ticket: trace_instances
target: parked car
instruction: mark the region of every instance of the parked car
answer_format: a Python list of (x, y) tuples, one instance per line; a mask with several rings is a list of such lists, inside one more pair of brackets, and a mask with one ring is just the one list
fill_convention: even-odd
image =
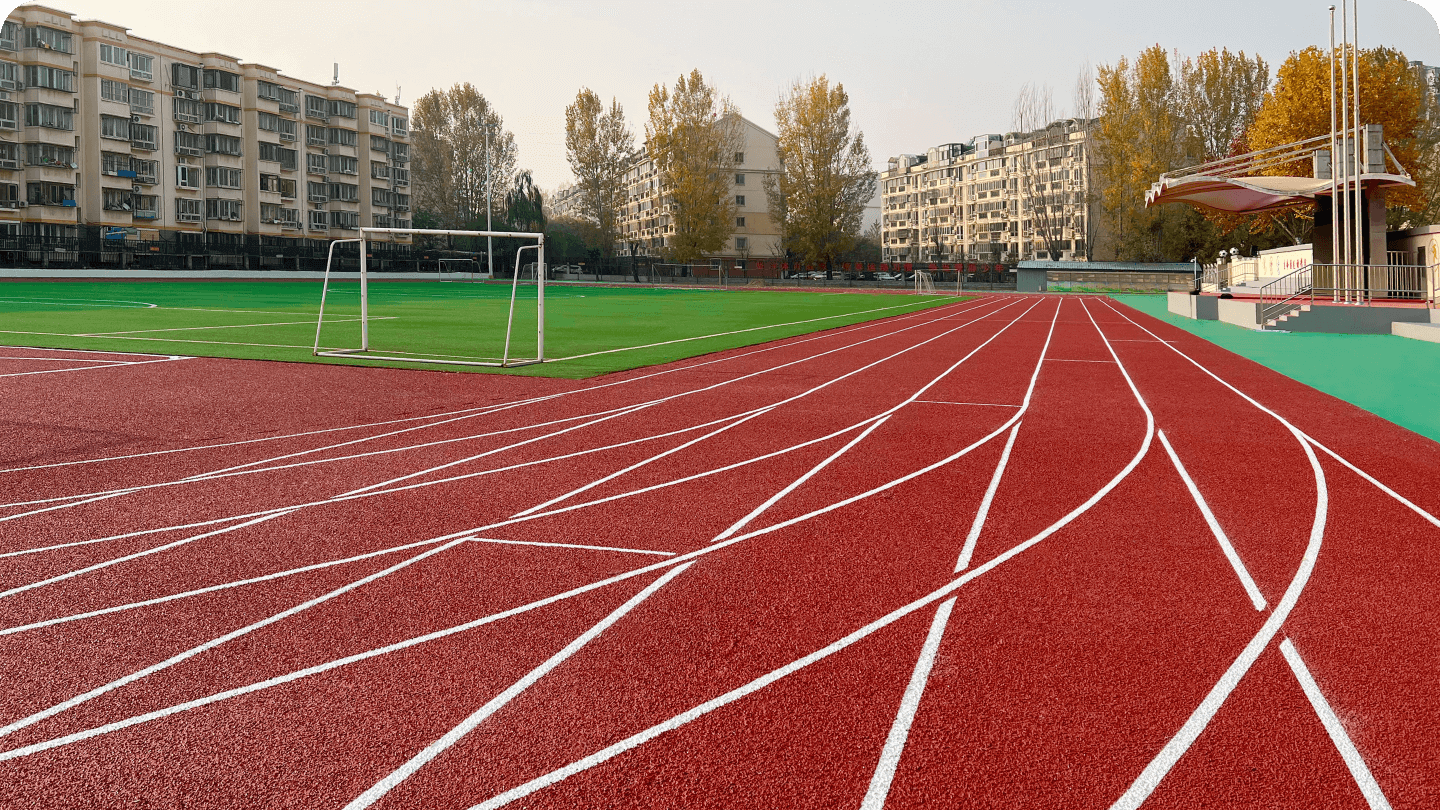
[(882, 272), (875, 275), (876, 281), (889, 282), (894, 282), (901, 281), (902, 277), (900, 274), (891, 272)]

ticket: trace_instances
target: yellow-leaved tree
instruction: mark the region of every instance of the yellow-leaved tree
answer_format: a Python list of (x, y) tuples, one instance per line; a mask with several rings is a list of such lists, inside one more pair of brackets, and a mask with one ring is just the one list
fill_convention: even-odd
[(720, 96), (697, 69), (678, 78), (673, 90), (657, 83), (649, 94), (649, 120), (646, 127), (646, 148), (660, 176), (663, 191), (662, 208), (674, 230), (667, 238), (664, 253), (672, 261), (684, 263), (697, 261), (722, 249), (735, 229), (735, 206), (731, 180), (738, 154), (744, 151), (743, 130), (738, 111), (728, 97)]
[(617, 237), (618, 225), (625, 198), (624, 176), (634, 158), (634, 137), (626, 123), (621, 105), (615, 99), (607, 110), (598, 95), (588, 88), (581, 88), (574, 103), (566, 107), (566, 155), (581, 192), (580, 209), (586, 220), (594, 224), (602, 255), (611, 255)]
[(771, 213), (780, 231), (784, 248), (807, 261), (821, 263), (828, 269), (840, 255), (854, 248), (860, 237), (865, 206), (876, 194), (878, 174), (874, 169), (862, 133), (852, 127), (848, 99), (842, 84), (831, 85), (823, 74), (807, 82), (795, 82), (776, 104), (777, 143), (780, 171), (775, 175), (766, 175), (763, 182)]

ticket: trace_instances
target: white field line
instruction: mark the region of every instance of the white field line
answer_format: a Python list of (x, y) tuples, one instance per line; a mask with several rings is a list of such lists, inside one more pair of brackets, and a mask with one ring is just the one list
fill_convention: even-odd
[(101, 308), (158, 308), (159, 305), (153, 303), (113, 299), (78, 299), (80, 303), (66, 303), (77, 299), (61, 299), (38, 297), (28, 298), (0, 298), (0, 301), (11, 303), (43, 303), (49, 305), (74, 306), (81, 307), (90, 306), (94, 304), (139, 304), (139, 307), (97, 307)]
[(25, 625), (19, 625), (0, 629), (0, 637), (41, 629), (57, 625), (165, 603), (264, 582), (273, 581), (300, 574), (377, 557), (442, 542), (434, 538), (417, 542), (383, 549), (345, 558), (322, 562), (245, 579), (223, 583), (160, 597), (45, 620)]
[[(132, 336), (117, 335), (90, 339), (142, 341), (207, 345), (242, 346), (280, 348), (313, 349), (310, 345), (277, 344), (197, 340), (176, 338), (152, 338)], [(11, 334), (34, 335), (76, 338), (86, 338), (85, 334), (10, 330), (0, 330), (0, 334)]]
[(873, 309), (784, 323), (775, 324), (711, 334), (593, 352), (549, 360), (545, 362), (560, 362), (607, 354), (629, 351), (679, 343), (764, 330), (811, 323), (917, 306), (930, 303), (926, 301), (917, 301), (901, 305)]
[(1267, 603), (1247, 569), (1192, 479), (1183, 465), (1163, 431), (1159, 431), (1160, 441), (1205, 519), (1213, 535), (1217, 540), (1226, 558), (1232, 567), (1256, 610), (1261, 612), (1267, 607)]
[(225, 528), (192, 536), (120, 557), (107, 560), (38, 581), (12, 588), (0, 593), (0, 599), (53, 584), (125, 562), (176, 548), (198, 540), (220, 535), (248, 527), (289, 514), (290, 510), (271, 513)]
[[(1440, 528), (1440, 519), (1398, 493), (1317, 440), (1302, 431), (1301, 435), (1311, 444), (1337, 461), (1438, 528)], [(1258, 409), (1295, 430), (1286, 420), (1277, 413), (1264, 406), (1219, 376), (1174, 345), (1174, 341), (1167, 341), (1160, 339), (1149, 329), (1135, 321), (1106, 301), (1106, 305), (1126, 320), (1144, 331), (1194, 365), (1203, 372), (1250, 403)]]
[(952, 597), (940, 605), (935, 614), (882, 751), (877, 766), (861, 804), (861, 810), (883, 810), (897, 768), (908, 738), (908, 734), (916, 714), (956, 598)]
[(1363, 758), (1349, 737), (1342, 723), (1325, 698), (1289, 637), (1281, 641), (1279, 648), (1281, 652), (1345, 763), (1371, 810), (1390, 810), (1391, 805), (1373, 776)]
[[(946, 465), (979, 447), (1008, 428), (1008, 424), (946, 458), (868, 491), (786, 521), (725, 540), (677, 557), (623, 573), (539, 600), (465, 623), (244, 686), (71, 734), (0, 753), (0, 762), (81, 741), (189, 710), (282, 685), (316, 674), (439, 639), (534, 610), (673, 565), (684, 563), (754, 537), (781, 530), (887, 490)], [(1138, 462), (1138, 455), (1136, 461), (1090, 501), (1032, 540), (1029, 545), (1039, 542), (1097, 502)], [(1019, 548), (972, 573), (972, 577), (988, 570), (1024, 548)], [(1049, 334), (1031, 380), (1031, 392), (1050, 342)], [(534, 515), (494, 524), (503, 525), (538, 518), (546, 515)], [(631, 492), (635, 494), (674, 484), (670, 483)], [(494, 526), (477, 528), (461, 534), (473, 534)], [(573, 505), (556, 511), (569, 511), (585, 505)], [(803, 446), (824, 440), (817, 439), (796, 446)], [(621, 496), (613, 496), (594, 503), (609, 501)], [(1054, 318), (1049, 331), (1053, 336)]]
[[(0, 474), (74, 465), (119, 461), (150, 456), (231, 447), (245, 444), (294, 438), (325, 433), (367, 428), (437, 418), (475, 411), (510, 406), (514, 406), (613, 387), (772, 351), (802, 343), (842, 336), (850, 332), (859, 331), (913, 318), (932, 310), (925, 310), (920, 313), (913, 313), (882, 321), (871, 321), (812, 336), (805, 336), (777, 346), (768, 346), (742, 354), (700, 362), (695, 364), (574, 390), (509, 402), (414, 417), (330, 428), (238, 441), (178, 448), (119, 456), (85, 459), (41, 465), (0, 469)], [(135, 353), (82, 350), (36, 348), (37, 351), (45, 351), (108, 354), (131, 354)], [(961, 310), (977, 309), (990, 304), (992, 299), (972, 302)], [(135, 354), (134, 356), (158, 357), (163, 355)], [(0, 348), (33, 348), (29, 347), (0, 346)], [(948, 312), (953, 307), (943, 307)]]
[(0, 378), (37, 375), (44, 374), (69, 373), (87, 370), (124, 368), (155, 363), (165, 363), (177, 360), (192, 359), (184, 356), (168, 356), (164, 359), (115, 363), (109, 362), (105, 365), (87, 366), (76, 368), (65, 368), (0, 374)]
[(653, 594), (689, 568), (694, 563), (685, 563), (664, 574), (549, 658), (482, 706), (437, 740), (420, 751), (402, 765), (345, 806), (345, 810), (362, 810), (373, 805), (391, 790), (462, 738), (526, 690), (563, 663)]
[(50, 363), (103, 363), (117, 365), (128, 365), (135, 361), (117, 360), (102, 360), (94, 358), (64, 358), (20, 356), (0, 356), (0, 360), (45, 362)]
[(139, 357), (170, 357), (170, 355), (164, 355), (149, 353), (92, 350), (70, 349), (24, 346), (0, 345), (0, 349), (23, 349), (29, 351), (41, 351), (62, 353), (121, 355)]
[[(204, 326), (118, 331), (102, 333), (76, 333), (75, 337), (92, 337), (96, 338), (149, 333), (225, 329), (251, 328), (284, 325), (310, 325), (314, 321), (300, 321), (298, 322), (283, 322)], [(332, 323), (357, 323), (361, 320), (357, 317), (332, 321)], [(396, 316), (371, 317), (370, 320), (394, 320)]]
[[(685, 397), (704, 393), (789, 367), (808, 362), (867, 343), (893, 336), (932, 323), (924, 322), (919, 324), (822, 352), (699, 388), (689, 390), (629, 406), (629, 410), (555, 433), (550, 436), (586, 427)], [(392, 485), (409, 479), (473, 461), (497, 452), (510, 449), (549, 437), (543, 436), (507, 447), (456, 460), (440, 465), (394, 478), (344, 493), (349, 495)], [(830, 382), (841, 380), (939, 339), (1000, 311), (996, 310), (912, 345), (893, 354), (836, 378)], [(793, 397), (783, 402), (799, 398)], [(1006, 304), (1001, 310), (1012, 304)]]
[(630, 553), (635, 554), (661, 556), (675, 556), (675, 552), (619, 547), (536, 541), (525, 541), (475, 537), (466, 537), (469, 542), (542, 547)]
[(0, 737), (8, 735), (172, 666), (254, 631), (283, 620), (309, 608), (323, 603), (462, 543), (465, 539), (457, 539), (408, 558), (396, 564), (259, 621), (245, 626), (177, 654), (167, 659), (57, 704), (0, 728)]
[(1018, 421), (1012, 429), (971, 526), (954, 569), (956, 574), (969, 566), (981, 532), (1004, 472), (1021, 424)]

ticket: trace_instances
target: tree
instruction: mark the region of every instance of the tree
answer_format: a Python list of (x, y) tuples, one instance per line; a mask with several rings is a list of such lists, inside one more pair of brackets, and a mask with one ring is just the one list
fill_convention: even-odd
[(1086, 200), (1084, 179), (1065, 168), (1056, 168), (1056, 162), (1073, 158), (1082, 145), (1071, 143), (1071, 135), (1083, 126), (1077, 120), (1057, 120), (1049, 86), (1026, 84), (1017, 97), (1013, 112), (1015, 140), (1020, 146), (1013, 158), (1017, 193), (1024, 210), (1021, 216), (1021, 223), (1028, 226), (1027, 238), (1020, 241), (1021, 258), (1033, 253), (1035, 245), (1042, 247), (1051, 259), (1059, 259), (1066, 247), (1066, 229), (1084, 217)]
[[(1358, 61), (1360, 114), (1362, 124), (1382, 124), (1385, 140), (1402, 166), (1417, 180), (1417, 187), (1387, 191), (1387, 203), (1410, 210), (1426, 223), (1434, 221), (1437, 175), (1435, 162), (1436, 129), (1427, 115), (1424, 83), (1401, 52), (1384, 47), (1361, 51), (1357, 61), (1350, 53), (1352, 66)], [(1330, 133), (1330, 61), (1325, 49), (1313, 47), (1291, 54), (1277, 71), (1274, 89), (1266, 94), (1248, 134), (1249, 147), (1256, 151)], [(1297, 163), (1273, 168), (1270, 173), (1284, 175), (1309, 175), (1309, 163)]]
[(662, 206), (674, 233), (666, 240), (665, 250), (671, 262), (693, 262), (722, 249), (735, 228), (735, 205), (730, 183), (738, 152), (744, 149), (742, 124), (736, 106), (707, 85), (698, 69), (678, 78), (673, 91), (657, 83), (649, 94), (649, 120), (646, 127), (647, 149), (659, 174), (663, 191)]
[[(484, 97), (470, 83), (462, 83), (444, 91), (432, 90), (417, 100), (412, 110), (412, 175), (416, 209), (434, 216), (446, 228), (483, 229), (487, 208), (495, 213), (502, 213), (503, 190), (511, 185), (516, 170), (517, 154), (513, 134), (503, 129), (503, 120)], [(487, 190), (487, 163), (491, 188)], [(485, 147), (487, 131), (489, 136), (489, 150)]]
[(1189, 140), (1184, 151), (1203, 163), (1228, 156), (1243, 139), (1263, 101), (1269, 84), (1269, 67), (1261, 57), (1247, 57), (1244, 52), (1232, 53), (1227, 49), (1212, 49), (1180, 63), (1176, 94), (1177, 113)]
[(581, 209), (586, 217), (594, 220), (598, 228), (598, 238), (603, 255), (611, 256), (617, 236), (619, 216), (625, 201), (624, 175), (634, 160), (634, 135), (626, 124), (621, 106), (613, 98), (610, 109), (606, 111), (598, 95), (587, 88), (581, 88), (574, 103), (566, 107), (566, 145), (567, 159), (581, 191)]
[(778, 174), (765, 176), (764, 187), (770, 210), (786, 249), (808, 261), (823, 263), (828, 270), (840, 255), (852, 250), (860, 236), (865, 208), (876, 193), (879, 181), (861, 132), (853, 128), (846, 93), (842, 84), (831, 85), (823, 74), (807, 82), (796, 81), (776, 105)]

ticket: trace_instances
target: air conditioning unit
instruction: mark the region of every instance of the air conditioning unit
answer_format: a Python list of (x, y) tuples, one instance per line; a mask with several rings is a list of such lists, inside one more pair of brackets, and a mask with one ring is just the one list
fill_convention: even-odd
[(133, 193), (138, 193), (142, 191), (142, 187), (137, 184), (132, 185), (131, 189)]
[(131, 123), (142, 123), (142, 116), (136, 114), (132, 114), (131, 119)]
[(24, 208), (28, 207), (28, 201), (17, 201), (15, 205), (16, 208)]

